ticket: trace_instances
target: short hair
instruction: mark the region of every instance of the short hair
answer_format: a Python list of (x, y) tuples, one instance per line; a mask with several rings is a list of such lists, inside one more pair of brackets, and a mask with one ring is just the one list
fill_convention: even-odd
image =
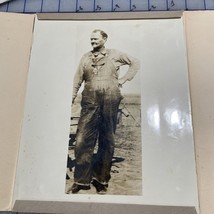
[(102, 37), (107, 39), (108, 37), (107, 32), (106, 34), (103, 30), (99, 29), (96, 29), (92, 31), (92, 33), (101, 32), (99, 33), (103, 36)]

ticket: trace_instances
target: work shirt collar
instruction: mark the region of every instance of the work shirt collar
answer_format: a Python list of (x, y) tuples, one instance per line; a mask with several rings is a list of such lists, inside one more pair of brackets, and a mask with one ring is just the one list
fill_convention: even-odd
[(96, 51), (92, 50), (91, 52), (94, 56), (98, 56), (99, 54), (103, 54), (101, 55), (105, 56), (107, 52), (106, 51), (105, 47), (103, 47), (100, 51)]

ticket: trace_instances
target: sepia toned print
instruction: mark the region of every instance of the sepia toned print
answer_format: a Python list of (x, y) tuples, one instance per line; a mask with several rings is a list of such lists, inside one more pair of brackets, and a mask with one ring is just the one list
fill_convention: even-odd
[[(104, 48), (108, 38), (107, 33), (99, 29), (94, 29), (91, 34), (91, 42), (92, 50), (83, 55), (74, 78), (73, 87), (70, 142), (69, 140), (68, 162), (67, 165), (68, 169), (66, 177), (66, 193), (105, 194), (128, 195), (142, 195), (141, 138), (140, 113), (141, 111), (139, 94), (121, 94), (123, 86), (127, 82), (132, 80), (140, 69), (140, 61), (126, 53), (113, 49)], [(120, 76), (119, 69), (124, 65), (128, 66), (124, 75)], [(84, 83), (84, 89), (81, 95), (77, 96), (80, 88)]]

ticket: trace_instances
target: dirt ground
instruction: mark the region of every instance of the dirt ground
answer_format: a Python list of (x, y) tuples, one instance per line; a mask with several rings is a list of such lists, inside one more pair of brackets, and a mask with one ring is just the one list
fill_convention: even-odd
[[(115, 149), (114, 156), (112, 160), (111, 179), (109, 185), (107, 194), (114, 195), (142, 195), (142, 149), (140, 119), (140, 96), (126, 96), (126, 102), (124, 110), (129, 116), (122, 115), (120, 122), (117, 127), (115, 138), (116, 138)], [(71, 163), (72, 167), (67, 170), (66, 193), (70, 194), (69, 190), (73, 183), (73, 177), (74, 167)], [(95, 189), (92, 185), (90, 190), (82, 190), (77, 194), (97, 194)], [(68, 153), (72, 163), (74, 160), (74, 151), (73, 147), (69, 147)], [(75, 111), (77, 112), (79, 110), (73, 110), (73, 116)]]

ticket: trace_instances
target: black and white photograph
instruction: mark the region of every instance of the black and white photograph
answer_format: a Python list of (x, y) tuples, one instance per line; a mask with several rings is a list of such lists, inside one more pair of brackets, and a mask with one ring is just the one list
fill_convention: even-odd
[(183, 18), (178, 18), (168, 19), (104, 20), (35, 20), (27, 84), (24, 117), (18, 161), (14, 193), (14, 198), (21, 200), (28, 198), (32, 200), (64, 202), (71, 202), (78, 205), (87, 204), (92, 207), (114, 204), (151, 205), (168, 205), (195, 204), (195, 197), (197, 193), (194, 152), (188, 79), (188, 69)]
[[(87, 34), (82, 32), (85, 28), (79, 28), (78, 34), (85, 37), (80, 39), (88, 42), (91, 46), (91, 50), (87, 50), (79, 60), (73, 80), (70, 133), (69, 138), (68, 156), (66, 180), (66, 194), (72, 194), (80, 193), (91, 194), (132, 195), (142, 195), (142, 160), (141, 127), (141, 107), (140, 82), (137, 83), (141, 67), (141, 63), (137, 54), (139, 51), (136, 40), (127, 37), (128, 29), (124, 29), (124, 26), (119, 26), (123, 32), (117, 30), (115, 25), (111, 26), (111, 22), (109, 27), (103, 26), (104, 30), (100, 27), (92, 30)], [(82, 44), (81, 40), (76, 43)]]

